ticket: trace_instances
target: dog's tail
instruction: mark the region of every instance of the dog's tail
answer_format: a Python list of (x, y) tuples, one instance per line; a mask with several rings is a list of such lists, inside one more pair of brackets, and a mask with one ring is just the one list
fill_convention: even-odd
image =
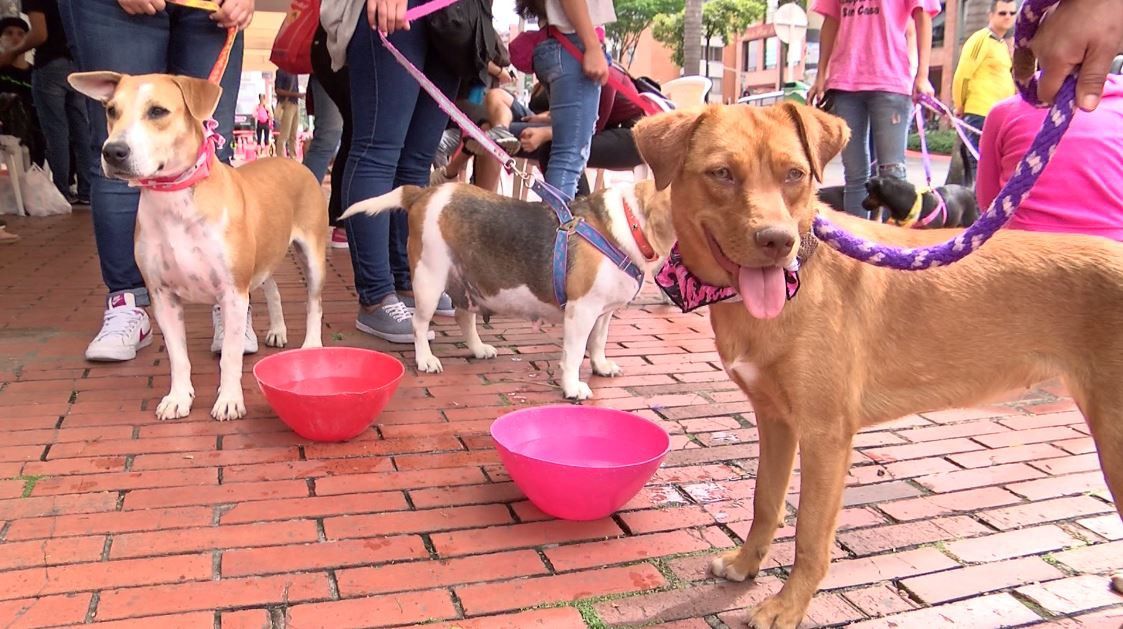
[(375, 215), (388, 210), (402, 209), (407, 211), (422, 193), (424, 188), (412, 185), (403, 185), (386, 194), (361, 201), (352, 205), (340, 216), (340, 220), (349, 218), (360, 213)]

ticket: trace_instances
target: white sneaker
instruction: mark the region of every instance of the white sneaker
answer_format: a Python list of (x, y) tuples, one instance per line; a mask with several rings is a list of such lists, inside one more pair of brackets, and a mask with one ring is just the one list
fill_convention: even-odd
[(109, 296), (101, 330), (88, 346), (85, 353), (86, 359), (92, 361), (124, 361), (134, 359), (138, 349), (148, 346), (152, 343), (152, 331), (149, 317), (145, 310), (136, 306), (134, 293), (122, 293)]
[[(214, 330), (214, 335), (212, 340), (211, 349), (212, 353), (221, 353), (224, 333), (223, 320), (221, 306), (215, 305), (212, 310), (212, 322)], [(258, 350), (258, 340), (252, 326), (252, 307), (247, 310), (247, 317), (245, 331), (244, 349), (243, 354), (255, 354)]]

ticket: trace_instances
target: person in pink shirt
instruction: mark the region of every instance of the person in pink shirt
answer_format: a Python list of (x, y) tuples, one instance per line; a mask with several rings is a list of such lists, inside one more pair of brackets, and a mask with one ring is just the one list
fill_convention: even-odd
[[(1123, 241), (1123, 143), (1123, 75), (1108, 75), (1099, 107), (1091, 112), (1078, 112), (1060, 143), (1047, 169), (1043, 172), (1027, 198), (1017, 208), (1007, 228), (1033, 231), (1083, 233)], [(985, 122), (981, 142), (976, 195), (980, 208), (988, 208), (1009, 179), (1040, 129), (1049, 110), (1032, 106), (1017, 95), (995, 105)], [(1123, 62), (1122, 54), (1115, 65)]]
[[(809, 102), (828, 101), (830, 111), (844, 119), (850, 128), (851, 138), (842, 155), (845, 177), (844, 207), (848, 213), (869, 218), (869, 212), (862, 207), (866, 182), (870, 176), (870, 143), (878, 156), (878, 175), (906, 179), (905, 153), (913, 96), (922, 93), (932, 95), (934, 91), (928, 78), (933, 16), (940, 12), (939, 0), (814, 0), (812, 10), (825, 16), (820, 35), (820, 50), (818, 72), (808, 97)], [(910, 65), (910, 47), (906, 34), (910, 18), (915, 22), (917, 45), (916, 72)]]

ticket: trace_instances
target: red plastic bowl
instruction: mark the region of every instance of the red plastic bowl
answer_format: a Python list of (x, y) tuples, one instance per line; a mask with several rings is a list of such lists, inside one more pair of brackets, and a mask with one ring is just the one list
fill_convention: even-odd
[(594, 520), (610, 516), (635, 496), (656, 471), (670, 449), (670, 440), (665, 430), (653, 422), (632, 413), (597, 407), (568, 405), (549, 405), (515, 411), (502, 416), (492, 423), (491, 432), (506, 470), (515, 483), (539, 510), (557, 518), (569, 520)]
[(392, 356), (371, 350), (347, 347), (325, 347), (288, 350), (265, 357), (254, 365), (253, 373), (266, 400), (282, 421), (303, 438), (321, 442), (345, 441), (360, 434), (372, 425), (396, 390), (404, 373), (404, 365)]

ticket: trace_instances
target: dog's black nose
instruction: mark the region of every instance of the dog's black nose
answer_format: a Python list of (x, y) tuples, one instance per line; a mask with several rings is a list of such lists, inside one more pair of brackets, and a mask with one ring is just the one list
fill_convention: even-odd
[(130, 156), (130, 149), (127, 143), (123, 142), (111, 142), (105, 144), (102, 150), (102, 154), (105, 160), (110, 164), (117, 166), (123, 165)]
[(777, 258), (783, 257), (789, 254), (794, 246), (796, 238), (795, 234), (791, 230), (780, 227), (768, 227), (757, 231), (754, 237), (758, 245)]

